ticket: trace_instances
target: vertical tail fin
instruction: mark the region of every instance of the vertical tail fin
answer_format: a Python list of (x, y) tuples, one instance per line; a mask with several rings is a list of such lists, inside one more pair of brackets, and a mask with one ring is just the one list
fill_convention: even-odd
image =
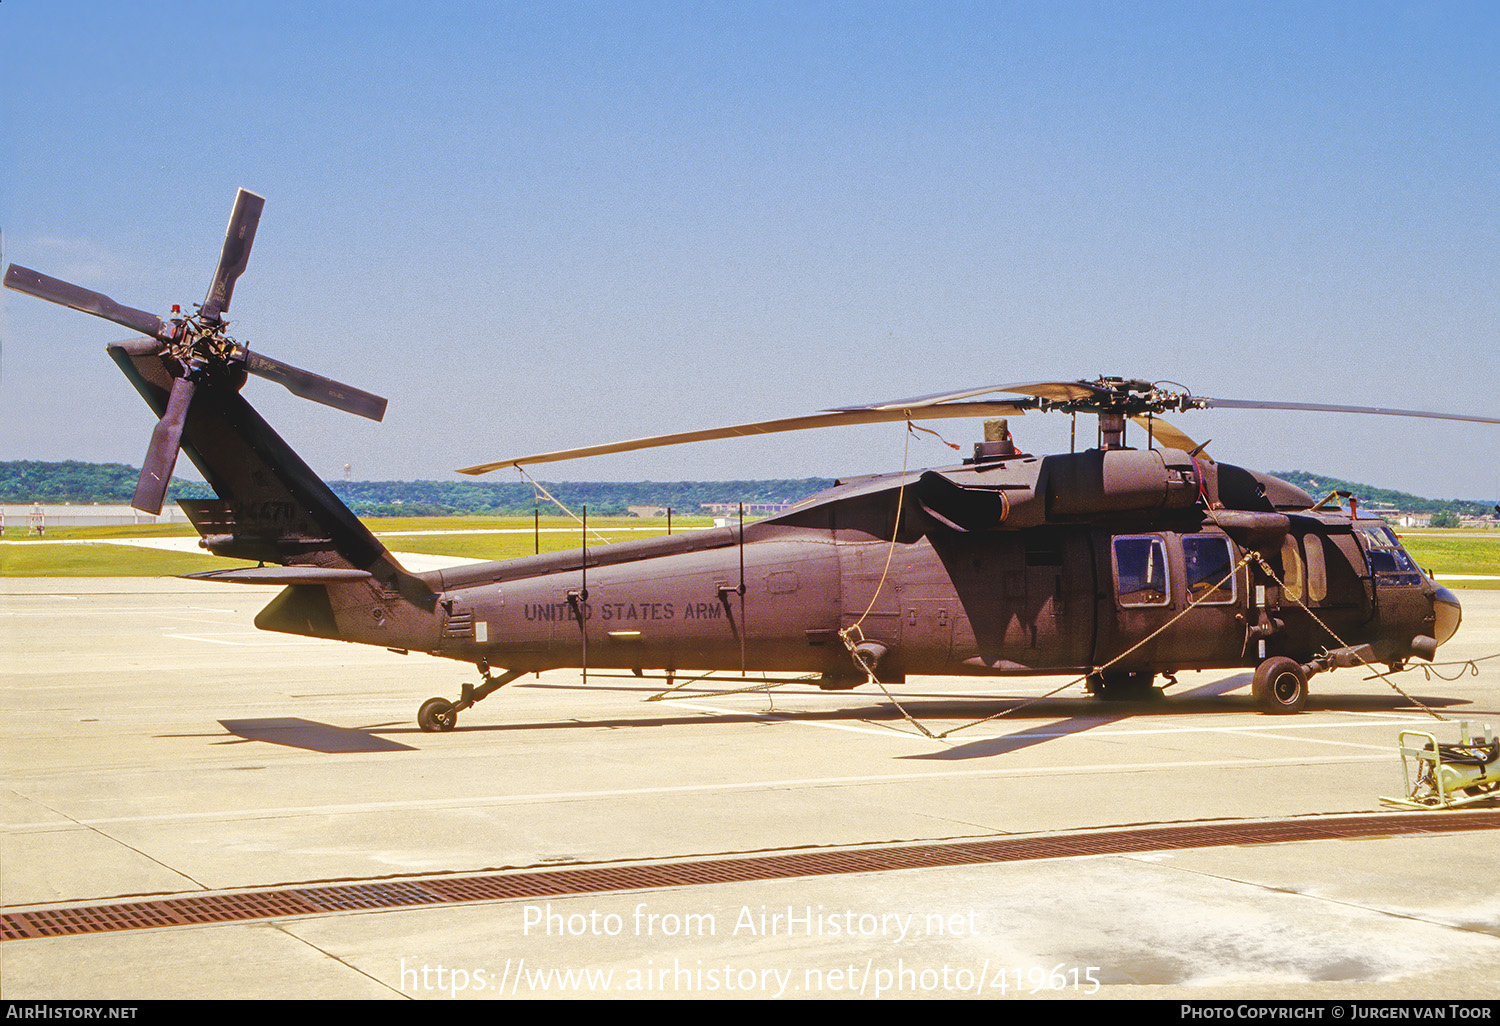
[[(416, 602), (431, 593), (424, 583), (404, 569), (366, 527), (239, 394), (240, 379), (207, 379), (200, 385), (187, 416), (181, 440), (182, 449), (217, 494), (217, 500), (185, 500), (183, 507), (202, 536), (204, 546), (216, 555), (293, 566), (345, 568), (367, 571), (379, 586)], [(174, 378), (154, 339), (111, 344), (108, 352), (159, 416), (166, 408)]]

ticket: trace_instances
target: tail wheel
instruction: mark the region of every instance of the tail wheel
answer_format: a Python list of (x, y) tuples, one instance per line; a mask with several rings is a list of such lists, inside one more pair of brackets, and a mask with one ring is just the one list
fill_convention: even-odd
[(1253, 676), (1252, 693), (1257, 705), (1264, 713), (1273, 715), (1294, 714), (1302, 710), (1308, 698), (1308, 685), (1307, 676), (1300, 665), (1293, 659), (1278, 656), (1267, 659), (1258, 666)]
[(452, 702), (440, 697), (434, 697), (421, 704), (416, 721), (423, 732), (444, 732), (453, 730), (457, 721), (457, 712)]

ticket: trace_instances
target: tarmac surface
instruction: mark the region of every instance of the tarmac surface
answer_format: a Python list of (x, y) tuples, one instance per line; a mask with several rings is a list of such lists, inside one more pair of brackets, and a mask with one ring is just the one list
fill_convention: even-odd
[[(428, 696), (455, 697), (473, 668), (428, 657), (257, 632), (250, 622), (275, 589), (147, 579), (0, 579), (0, 911), (16, 914), (345, 883), (370, 889), (465, 875), (697, 863), (752, 853), (883, 852), (929, 842), (1109, 835), (1110, 828), (1370, 818), (1363, 837), (1144, 851), (725, 882), (629, 885), (602, 892), (337, 911), (0, 941), (0, 992), (6, 999), (712, 997), (1326, 999), (1494, 999), (1500, 992), (1500, 835), (1489, 829), (1446, 832), (1438, 811), (1427, 834), (1383, 833), (1381, 797), (1402, 793), (1397, 733), (1407, 728), (1456, 742), (1460, 722), (1500, 727), (1500, 659), (1446, 680), (1406, 672), (1395, 681), (1442, 722), (1380, 680), (1349, 669), (1315, 677), (1308, 710), (1297, 717), (1264, 717), (1252, 706), (1248, 672), (1185, 673), (1162, 701), (1100, 705), (1075, 688), (937, 740), (923, 735), (880, 691), (820, 692), (804, 684), (753, 695), (681, 690), (681, 701), (647, 702), (661, 682), (558, 671), (522, 679), (462, 715), (453, 733), (420, 733), (414, 712)], [(1049, 692), (1066, 679), (919, 679), (889, 690), (916, 719), (937, 734)], [(1441, 662), (1500, 654), (1500, 591), (1459, 591), (1465, 622)]]

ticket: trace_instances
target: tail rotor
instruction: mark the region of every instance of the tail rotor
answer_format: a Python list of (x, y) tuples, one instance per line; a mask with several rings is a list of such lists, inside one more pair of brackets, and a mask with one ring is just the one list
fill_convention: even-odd
[(264, 203), (263, 197), (242, 188), (237, 195), (218, 263), (205, 300), (194, 315), (162, 319), (149, 312), (122, 305), (106, 295), (12, 264), (3, 278), (7, 288), (111, 321), (160, 342), (159, 354), (170, 368), (173, 379), (162, 416), (154, 428), (132, 503), (135, 508), (159, 515), (196, 396), (203, 394), (206, 386), (240, 388), (247, 373), (277, 382), (300, 397), (378, 421), (382, 419), (388, 402), (383, 398), (250, 350), (227, 335), (225, 318), (236, 282), (246, 269)]

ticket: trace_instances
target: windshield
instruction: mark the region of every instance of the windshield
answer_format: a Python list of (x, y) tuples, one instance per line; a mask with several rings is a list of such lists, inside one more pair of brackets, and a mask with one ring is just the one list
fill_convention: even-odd
[(1357, 533), (1365, 550), (1372, 574), (1417, 572), (1417, 566), (1401, 546), (1397, 537), (1387, 526), (1359, 526)]

